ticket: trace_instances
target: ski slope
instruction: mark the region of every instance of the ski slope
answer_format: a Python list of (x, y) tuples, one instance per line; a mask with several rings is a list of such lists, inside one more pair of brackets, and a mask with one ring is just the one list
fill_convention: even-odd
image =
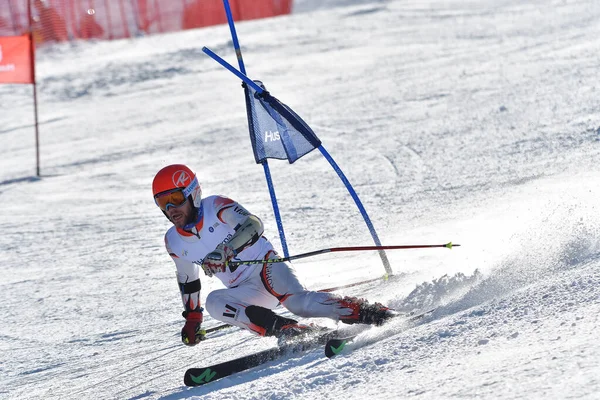
[[(37, 56), (42, 178), (36, 178), (31, 86), (0, 85), (0, 399), (224, 399), (461, 398), (528, 399), (555, 398), (597, 399), (600, 392), (600, 214), (598, 210), (600, 195), (600, 73), (600, 3), (594, 0), (346, 1), (319, 2), (297, 0), (294, 15), (236, 24), (249, 76), (263, 81), (269, 90), (308, 122), (355, 187), (384, 244), (461, 243), (458, 249), (388, 251), (395, 278), (339, 292), (384, 302), (404, 312), (438, 307), (432, 315), (409, 329), (401, 320), (369, 331), (349, 347), (352, 351), (327, 361), (319, 351), (271, 363), (195, 389), (183, 386), (183, 371), (275, 346), (274, 339), (259, 339), (237, 329), (221, 330), (193, 349), (181, 345), (182, 309), (172, 263), (164, 250), (163, 235), (170, 225), (152, 201), (151, 182), (156, 171), (170, 163), (187, 163), (197, 172), (204, 194), (225, 194), (263, 218), (267, 235), (280, 247), (263, 169), (254, 163), (240, 81), (200, 51), (204, 45), (236, 64), (227, 26), (122, 41), (67, 44), (41, 50)], [(273, 159), (270, 164), (291, 254), (332, 247), (372, 244), (367, 228), (342, 183), (318, 151), (290, 165)], [(325, 254), (293, 263), (308, 288), (319, 289), (380, 277), (385, 273), (376, 252)], [(207, 278), (202, 280), (203, 296), (222, 285)], [(207, 316), (207, 328), (218, 323)], [(312, 320), (332, 327), (332, 321)]]

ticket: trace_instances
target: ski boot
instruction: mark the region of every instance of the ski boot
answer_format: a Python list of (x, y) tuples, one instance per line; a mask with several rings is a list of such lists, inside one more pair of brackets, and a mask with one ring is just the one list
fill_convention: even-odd
[(385, 323), (389, 319), (399, 315), (396, 311), (390, 309), (384, 306), (380, 303), (376, 303), (370, 304), (367, 300), (354, 297), (345, 297), (339, 300), (339, 308), (349, 308), (352, 312), (348, 315), (340, 315), (340, 321), (347, 324), (366, 324), (379, 326)]
[(278, 315), (271, 310), (258, 306), (251, 305), (247, 307), (245, 312), (247, 316), (253, 324), (264, 329), (264, 336), (268, 337), (272, 336), (278, 338), (278, 342), (281, 344), (293, 338), (296, 339), (302, 338), (322, 330), (322, 329), (314, 325), (309, 325), (299, 324), (296, 320)]

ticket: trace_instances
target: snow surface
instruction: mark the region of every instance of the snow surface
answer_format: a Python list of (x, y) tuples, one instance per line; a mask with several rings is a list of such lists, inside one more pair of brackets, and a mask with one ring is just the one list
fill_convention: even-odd
[[(262, 168), (253, 161), (240, 82), (199, 50), (205, 45), (236, 63), (227, 26), (123, 41), (69, 44), (39, 51), (37, 64), (42, 178), (36, 178), (31, 86), (0, 85), (0, 399), (286, 399), (397, 398), (600, 399), (600, 223), (599, 202), (600, 68), (600, 4), (597, 0), (347, 1), (297, 1), (294, 15), (237, 24), (247, 71), (310, 123), (357, 190), (384, 244), (461, 243), (462, 248), (388, 252), (395, 279), (342, 290), (407, 311), (438, 307), (432, 315), (411, 328), (401, 321), (366, 332), (351, 347), (355, 350), (328, 361), (318, 351), (268, 364), (198, 388), (182, 386), (185, 368), (219, 362), (275, 345), (273, 339), (259, 339), (237, 329), (222, 330), (192, 349), (180, 344), (181, 306), (172, 263), (163, 248), (163, 234), (170, 224), (152, 202), (150, 184), (157, 169), (178, 161), (196, 168), (205, 194), (225, 194), (239, 201), (264, 220), (268, 237), (276, 238), (277, 232)], [(340, 180), (320, 154), (315, 151), (292, 165), (282, 161), (269, 162), (292, 255), (326, 247), (372, 244), (368, 231)], [(308, 287), (318, 289), (379, 277), (384, 270), (375, 252), (321, 255), (293, 263)], [(203, 278), (203, 296), (221, 284)], [(207, 328), (218, 323), (207, 316)]]

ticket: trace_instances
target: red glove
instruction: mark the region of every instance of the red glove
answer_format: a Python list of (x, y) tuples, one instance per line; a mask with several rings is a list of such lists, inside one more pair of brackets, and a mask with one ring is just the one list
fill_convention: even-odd
[(203, 320), (202, 307), (195, 310), (188, 312), (184, 312), (183, 315), (186, 319), (186, 322), (181, 332), (182, 342), (189, 346), (193, 346), (197, 344), (201, 341), (205, 339), (205, 331), (201, 329), (201, 324)]
[(235, 256), (234, 250), (225, 244), (221, 243), (215, 249), (215, 250), (208, 254), (206, 256), (202, 263), (202, 268), (207, 276), (212, 276), (216, 273), (221, 272), (225, 272), (227, 267), (227, 263)]

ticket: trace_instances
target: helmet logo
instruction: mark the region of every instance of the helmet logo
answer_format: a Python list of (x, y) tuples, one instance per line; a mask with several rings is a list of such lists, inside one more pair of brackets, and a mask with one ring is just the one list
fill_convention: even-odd
[(191, 181), (191, 177), (189, 175), (186, 171), (178, 170), (180, 171), (175, 172), (172, 177), (173, 182), (176, 187), (187, 187), (189, 181), (190, 182)]

